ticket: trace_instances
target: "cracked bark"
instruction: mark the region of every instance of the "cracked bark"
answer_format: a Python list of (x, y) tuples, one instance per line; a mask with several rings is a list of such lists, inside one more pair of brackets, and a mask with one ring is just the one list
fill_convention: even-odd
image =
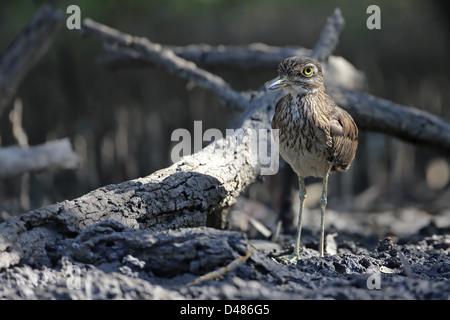
[[(235, 200), (257, 177), (260, 169), (251, 159), (250, 142), (244, 139), (245, 132), (241, 131), (236, 136), (232, 136), (212, 144), (196, 154), (182, 158), (178, 163), (145, 177), (113, 185), (109, 185), (96, 189), (81, 197), (31, 211), (20, 216), (11, 218), (0, 226), (0, 269), (25, 261), (30, 261), (30, 254), (41, 250), (43, 243), (52, 242), (56, 236), (70, 237), (78, 234), (88, 227), (105, 220), (114, 220), (127, 227), (145, 229), (154, 231), (187, 227), (206, 226), (208, 215), (216, 215), (219, 219), (210, 223), (222, 224), (223, 210), (234, 204)], [(258, 110), (253, 113), (253, 119), (243, 123), (245, 127), (255, 128), (270, 121), (266, 113)], [(224, 157), (222, 150), (232, 143), (237, 147), (234, 157)], [(234, 143), (233, 139), (241, 139), (241, 143)], [(39, 241), (29, 241), (36, 238), (42, 239)], [(35, 236), (40, 233), (41, 237)]]

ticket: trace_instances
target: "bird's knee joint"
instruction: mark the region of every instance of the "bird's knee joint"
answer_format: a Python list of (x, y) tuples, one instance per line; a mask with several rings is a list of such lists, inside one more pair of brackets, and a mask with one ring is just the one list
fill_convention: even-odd
[(304, 192), (300, 191), (299, 196), (300, 200), (302, 201), (306, 199), (306, 194), (307, 196), (306, 192)]
[(327, 197), (322, 196), (320, 200), (322, 206), (325, 207), (327, 204)]

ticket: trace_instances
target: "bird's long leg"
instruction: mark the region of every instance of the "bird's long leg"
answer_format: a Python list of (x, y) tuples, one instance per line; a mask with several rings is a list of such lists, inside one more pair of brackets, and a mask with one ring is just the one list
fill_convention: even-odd
[(324, 221), (325, 211), (327, 203), (327, 192), (328, 178), (329, 172), (328, 172), (324, 175), (323, 180), (323, 188), (321, 197), (320, 201), (321, 215), (321, 236), (319, 246), (320, 257), (324, 257)]
[(290, 262), (295, 262), (299, 259), (300, 241), (301, 235), (302, 221), (304, 208), (304, 204), (306, 197), (306, 187), (303, 178), (299, 176), (298, 178), (299, 184), (299, 191), (300, 205), (298, 217), (297, 232), (297, 238), (293, 254), (281, 258)]
[(304, 207), (304, 205), (306, 197), (306, 188), (303, 177), (298, 176), (299, 186), (299, 194), (300, 204), (298, 217), (297, 232), (297, 238), (295, 246), (295, 259), (298, 260), (299, 258), (300, 240), (301, 236), (302, 222)]

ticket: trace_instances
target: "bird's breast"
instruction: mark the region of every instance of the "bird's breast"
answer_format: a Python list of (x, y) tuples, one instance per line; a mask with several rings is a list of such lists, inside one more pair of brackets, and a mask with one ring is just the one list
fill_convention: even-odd
[(280, 154), (285, 161), (290, 165), (297, 174), (303, 177), (311, 176), (318, 177), (322, 177), (330, 169), (331, 143), (331, 138), (325, 127), (320, 125), (320, 120), (316, 119), (312, 110), (302, 105), (295, 105), (295, 98), (284, 101), (285, 105), (277, 109), (272, 122), (272, 127), (279, 130), (278, 137)]
[(329, 171), (331, 164), (329, 160), (329, 153), (327, 149), (317, 143), (312, 142), (304, 136), (298, 136), (295, 143), (287, 139), (285, 135), (280, 131), (279, 140), (279, 150), (282, 157), (292, 168), (297, 174), (303, 177), (313, 176), (314, 177), (323, 177), (324, 173)]

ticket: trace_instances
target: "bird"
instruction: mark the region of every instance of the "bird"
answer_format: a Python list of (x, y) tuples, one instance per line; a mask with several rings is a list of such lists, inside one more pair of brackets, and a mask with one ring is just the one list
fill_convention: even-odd
[(278, 76), (266, 88), (272, 90), (283, 88), (286, 94), (277, 102), (271, 125), (274, 138), (278, 145), (280, 155), (292, 168), (298, 177), (300, 205), (298, 216), (296, 241), (293, 253), (283, 258), (289, 261), (298, 261), (300, 256), (300, 240), (305, 199), (307, 194), (304, 179), (311, 176), (323, 179), (323, 186), (320, 200), (321, 220), (319, 251), (320, 257), (324, 257), (324, 219), (327, 202), (327, 195), (328, 179), (330, 172), (348, 170), (355, 157), (358, 143), (358, 127), (349, 113), (337, 106), (331, 97), (325, 93), (325, 89), (321, 64), (314, 59), (307, 57), (294, 56), (284, 59), (278, 66)]

